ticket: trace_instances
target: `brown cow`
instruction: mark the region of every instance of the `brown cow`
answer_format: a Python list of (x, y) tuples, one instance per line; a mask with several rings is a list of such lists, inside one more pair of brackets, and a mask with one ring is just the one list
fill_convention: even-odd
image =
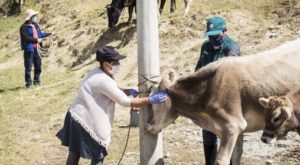
[(259, 104), (258, 99), (264, 97), (275, 95), (284, 95), (291, 91), (299, 88), (300, 76), (300, 39), (299, 39), (267, 52), (255, 55), (230, 58), (229, 57), (207, 65), (191, 75), (181, 78), (175, 81), (170, 81), (162, 80), (159, 86), (155, 90), (168, 90), (169, 96), (165, 102), (157, 105), (153, 105), (152, 117), (149, 121), (146, 129), (151, 133), (155, 134), (176, 120), (179, 115), (192, 119), (199, 126), (216, 134), (220, 139), (220, 145), (216, 164), (228, 165), (232, 154), (232, 164), (240, 164), (240, 160), (242, 153), (243, 133), (256, 131), (264, 129), (264, 108)]
[(265, 114), (265, 127), (262, 135), (261, 140), (266, 143), (270, 143), (276, 139), (281, 139), (286, 136), (286, 134), (290, 131), (295, 131), (299, 133), (300, 135), (300, 89), (296, 92), (292, 93), (285, 96), (278, 97), (276, 96), (271, 96), (267, 98), (260, 98), (259, 100), (260, 104), (264, 107), (266, 111)]

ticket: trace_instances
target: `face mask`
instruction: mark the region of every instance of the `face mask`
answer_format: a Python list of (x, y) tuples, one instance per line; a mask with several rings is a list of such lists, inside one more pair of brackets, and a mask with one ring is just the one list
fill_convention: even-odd
[(220, 46), (213, 46), (215, 50), (220, 49), (222, 47)]
[(209, 42), (213, 45), (217, 47), (217, 46), (221, 46), (225, 41), (225, 36), (220, 36), (222, 35), (219, 36), (215, 38), (209, 38)]
[(37, 18), (35, 15), (33, 18), (32, 16), (32, 22), (36, 23), (37, 24), (38, 23)]
[(110, 70), (110, 74), (114, 75), (120, 71), (120, 65), (113, 65), (112, 68), (112, 70)]

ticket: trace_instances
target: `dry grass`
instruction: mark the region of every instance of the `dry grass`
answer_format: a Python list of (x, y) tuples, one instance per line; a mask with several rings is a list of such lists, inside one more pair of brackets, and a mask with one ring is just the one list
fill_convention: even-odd
[[(1, 135), (0, 152), (0, 156), (1, 164), (48, 164), (49, 160), (56, 161), (55, 157), (59, 151), (57, 147), (58, 143), (54, 136), (56, 132), (60, 127), (63, 119), (62, 112), (65, 112), (73, 97), (77, 88), (77, 83), (80, 81), (72, 79), (73, 73), (53, 73), (45, 71), (44, 75), (48, 75), (42, 77), (43, 86), (30, 89), (25, 89), (23, 83), (23, 69), (19, 67), (7, 70), (1, 70), (1, 89), (0, 93), (1, 99), (0, 103), (1, 111), (1, 120), (0, 131)], [(62, 164), (60, 163), (49, 163), (52, 164)]]

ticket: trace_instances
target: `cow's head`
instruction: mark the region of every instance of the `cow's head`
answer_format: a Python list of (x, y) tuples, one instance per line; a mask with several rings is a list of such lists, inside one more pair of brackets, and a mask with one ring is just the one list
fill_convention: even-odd
[(111, 4), (106, 6), (107, 13), (108, 19), (108, 25), (110, 28), (116, 25), (117, 24), (121, 14), (121, 12), (125, 6), (124, 4), (124, 0), (113, 0)]
[(293, 106), (291, 101), (286, 97), (285, 96), (279, 97), (275, 96), (271, 96), (268, 98), (259, 98), (259, 102), (265, 109), (265, 127), (262, 135), (261, 140), (266, 143), (270, 143), (274, 141), (276, 139), (282, 139), (286, 135), (289, 130), (289, 123), (291, 119), (293, 110)]
[[(172, 111), (172, 101), (170, 97), (168, 96), (165, 102), (164, 102), (160, 104), (153, 104), (152, 107), (152, 115), (148, 123), (146, 128), (150, 133), (155, 134), (159, 133), (162, 129), (166, 127), (172, 123), (176, 120), (178, 116), (176, 112)], [(152, 92), (162, 91), (166, 91), (176, 80), (176, 74), (174, 70), (173, 69), (169, 69), (162, 74), (162, 78), (159, 84), (160, 85), (154, 86), (152, 88)]]

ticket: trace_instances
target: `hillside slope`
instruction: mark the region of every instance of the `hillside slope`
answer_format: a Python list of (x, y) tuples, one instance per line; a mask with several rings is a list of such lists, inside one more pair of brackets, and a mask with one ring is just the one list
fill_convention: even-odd
[[(64, 164), (66, 157), (67, 149), (61, 146), (55, 135), (62, 125), (65, 113), (75, 96), (81, 81), (90, 70), (97, 66), (94, 53), (97, 47), (103, 45), (111, 45), (117, 47), (119, 51), (127, 56), (126, 60), (122, 61), (122, 69), (116, 78), (120, 86), (126, 86), (137, 87), (137, 43), (136, 24), (126, 26), (127, 11), (123, 11), (118, 27), (108, 29), (105, 7), (111, 1), (107, 0), (96, 1), (90, 0), (39, 0), (39, 4), (30, 3), (24, 6), (23, 11), (27, 8), (34, 8), (40, 11), (39, 18), (43, 18), (41, 29), (50, 32), (54, 31), (58, 34), (52, 38), (54, 43), (53, 50), (49, 57), (43, 58), (42, 86), (28, 90), (24, 88), (23, 56), (19, 46), (18, 30), (25, 17), (24, 13), (17, 17), (0, 17), (0, 70), (0, 164), (59, 164)], [(300, 37), (300, 4), (297, 0), (245, 1), (237, 1), (233, 0), (221, 1), (198, 0), (193, 2), (190, 12), (186, 18), (182, 18), (183, 8), (183, 2), (178, 0), (176, 13), (172, 15), (168, 14), (168, 4), (159, 21), (160, 49), (160, 62), (161, 70), (172, 67), (179, 71), (181, 75), (192, 73), (199, 57), (200, 43), (206, 39), (204, 35), (206, 19), (214, 15), (224, 16), (228, 23), (228, 34), (240, 44), (242, 55), (252, 54), (273, 48), (283, 43)], [(200, 128), (196, 126), (186, 119), (180, 118), (177, 122), (166, 129), (164, 135), (164, 141), (166, 164), (203, 164), (203, 154)], [(277, 164), (296, 164), (300, 161), (299, 146), (293, 145), (293, 139), (298, 145), (300, 141), (293, 133), (289, 136), (287, 141), (271, 146), (262, 144), (259, 139), (260, 133), (246, 135), (245, 152), (243, 156), (243, 164), (263, 164), (271, 159)], [(113, 133), (113, 138), (106, 164), (115, 164), (121, 156), (127, 131), (126, 127), (129, 117), (128, 109), (117, 107)], [(138, 128), (132, 130), (127, 153), (124, 158), (123, 164), (138, 164), (139, 156)], [(85, 159), (81, 164), (90, 164)]]

